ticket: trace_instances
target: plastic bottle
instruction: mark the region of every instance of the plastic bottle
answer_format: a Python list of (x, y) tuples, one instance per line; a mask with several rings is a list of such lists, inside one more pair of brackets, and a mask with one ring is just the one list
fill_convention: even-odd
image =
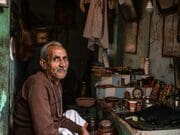
[(144, 71), (145, 75), (149, 75), (150, 71), (150, 59), (148, 58), (146, 58), (144, 64)]

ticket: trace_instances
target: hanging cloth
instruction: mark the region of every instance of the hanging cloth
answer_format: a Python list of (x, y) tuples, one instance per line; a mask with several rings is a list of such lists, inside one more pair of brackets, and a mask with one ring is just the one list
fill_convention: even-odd
[(88, 40), (88, 47), (90, 50), (94, 50), (94, 44), (96, 44), (105, 49), (108, 49), (109, 47), (108, 29), (107, 12), (107, 0), (91, 0), (89, 8), (86, 22), (84, 30), (83, 37), (87, 38)]

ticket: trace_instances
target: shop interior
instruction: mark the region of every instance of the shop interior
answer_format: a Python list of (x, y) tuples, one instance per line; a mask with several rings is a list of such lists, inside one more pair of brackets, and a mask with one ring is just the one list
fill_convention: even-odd
[[(27, 77), (35, 73), (40, 69), (39, 60), (40, 50), (45, 43), (55, 40), (63, 44), (67, 51), (69, 56), (70, 66), (66, 78), (62, 80), (64, 110), (71, 108), (77, 109), (82, 116), (90, 122), (92, 135), (95, 135), (101, 128), (109, 129), (101, 132), (106, 132), (112, 135), (122, 135), (147, 134), (160, 135), (164, 133), (175, 135), (180, 134), (180, 36), (180, 2), (176, 0), (82, 0), (11, 0), (10, 5), (10, 38), (12, 42), (10, 59), (13, 59), (11, 69), (13, 71), (11, 80), (13, 88), (12, 102), (18, 90), (21, 88), (22, 84)], [(101, 12), (93, 8), (93, 1), (98, 2), (103, 7)], [(95, 36), (88, 33), (91, 30), (102, 35)], [(102, 128), (104, 123), (106, 127)], [(13, 107), (9, 109), (13, 110)]]

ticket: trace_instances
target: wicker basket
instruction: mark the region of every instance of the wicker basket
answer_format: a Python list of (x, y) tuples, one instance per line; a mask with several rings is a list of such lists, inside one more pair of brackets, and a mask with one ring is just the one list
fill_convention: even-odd
[(90, 97), (81, 97), (76, 99), (76, 104), (81, 107), (90, 107), (94, 105), (95, 103), (95, 99)]

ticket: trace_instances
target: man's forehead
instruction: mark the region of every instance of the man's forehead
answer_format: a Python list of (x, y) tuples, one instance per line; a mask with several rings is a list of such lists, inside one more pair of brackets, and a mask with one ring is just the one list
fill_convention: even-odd
[(48, 54), (49, 56), (54, 57), (67, 57), (67, 55), (66, 50), (62, 47), (58, 47), (60, 48), (55, 48), (49, 49)]
[(49, 46), (48, 48), (48, 52), (53, 52), (62, 51), (66, 52), (65, 48), (60, 46), (56, 46), (58, 45), (54, 46)]
[(66, 49), (62, 46), (53, 44), (49, 46), (48, 47), (47, 49), (49, 50), (54, 49), (64, 49), (64, 50)]

